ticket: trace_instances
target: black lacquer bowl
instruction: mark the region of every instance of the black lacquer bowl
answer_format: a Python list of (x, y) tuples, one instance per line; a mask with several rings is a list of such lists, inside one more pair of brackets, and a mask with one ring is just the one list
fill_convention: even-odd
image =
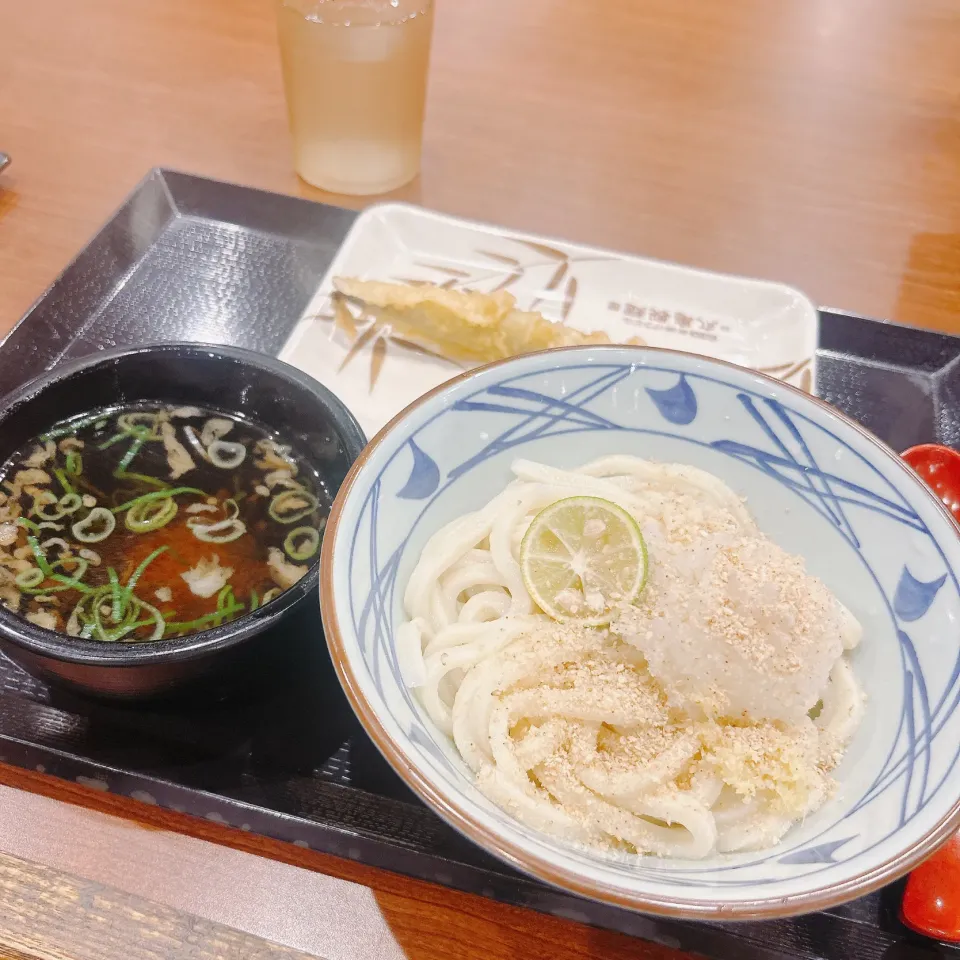
[[(319, 471), (333, 495), (365, 445), (364, 433), (350, 412), (332, 393), (311, 378), (277, 360), (241, 349), (201, 344), (158, 344), (103, 352), (51, 370), (5, 397), (0, 405), (0, 463), (58, 420), (103, 406), (151, 400), (204, 407), (243, 415), (282, 435)], [(276, 628), (294, 612), (318, 607), (318, 559), (304, 578), (268, 605), (220, 626), (184, 638), (131, 644), (81, 640), (35, 626), (0, 605), (0, 650), (35, 675), (95, 695), (128, 699), (162, 696), (207, 686), (226, 690), (261, 672), (275, 659), (285, 632)]]

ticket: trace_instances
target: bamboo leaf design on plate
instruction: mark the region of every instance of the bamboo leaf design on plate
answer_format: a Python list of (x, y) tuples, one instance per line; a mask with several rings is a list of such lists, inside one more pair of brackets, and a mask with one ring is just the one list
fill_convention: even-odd
[(399, 283), (405, 284), (411, 286), (420, 287), (433, 285), (432, 281), (421, 279), (401, 277), (395, 277), (394, 280)]
[(378, 331), (378, 325), (375, 321), (370, 323), (353, 343), (345, 356), (338, 369), (338, 372), (342, 372), (365, 346), (371, 341)]
[(545, 287), (546, 290), (553, 290), (557, 289), (562, 281), (565, 277), (569, 268), (569, 261), (564, 260), (557, 268)]
[(417, 262), (415, 265), (436, 271), (455, 278), (466, 279), (471, 276), (470, 272), (460, 269), (444, 265)]
[(575, 304), (578, 291), (578, 280), (574, 277), (570, 277), (567, 283), (564, 296), (564, 302), (561, 311), (561, 315), (564, 321), (566, 321)]
[(788, 370), (796, 364), (792, 361), (777, 365), (757, 368), (758, 372), (774, 375), (781, 374)]
[(408, 350), (436, 359), (444, 361), (458, 368), (463, 369), (465, 365), (458, 361), (443, 355), (436, 350), (432, 350), (414, 342), (392, 334), (390, 337), (391, 342)]
[(455, 288), (458, 282), (458, 278), (452, 277), (447, 280), (440, 284), (439, 283), (439, 287), (443, 289), (451, 289)]
[(792, 361), (772, 366), (756, 368), (759, 372), (774, 376), (785, 381), (789, 381), (801, 373), (800, 388), (808, 392), (812, 383), (812, 373), (810, 369), (811, 357), (798, 361)]
[(523, 274), (522, 271), (512, 273), (507, 276), (489, 292), (494, 293), (508, 288), (515, 282), (521, 278)]
[(372, 352), (370, 372), (370, 393), (374, 389), (381, 373), (386, 358), (387, 350), (387, 339), (385, 335), (381, 335), (374, 341)]
[(789, 379), (795, 376), (810, 365), (810, 358), (805, 358), (805, 359), (795, 364), (783, 375), (783, 379)]
[(520, 268), (521, 265), (519, 260), (509, 256), (494, 252), (479, 250), (476, 252), (483, 256), (515, 268)]
[(334, 311), (333, 317), (336, 327), (342, 330), (352, 341), (356, 339), (358, 332), (354, 318), (341, 294), (337, 293), (330, 298), (333, 305)]
[(568, 260), (567, 254), (557, 249), (544, 244), (539, 243), (522, 239), (514, 238), (516, 242), (520, 243), (537, 252), (552, 259), (559, 260)]

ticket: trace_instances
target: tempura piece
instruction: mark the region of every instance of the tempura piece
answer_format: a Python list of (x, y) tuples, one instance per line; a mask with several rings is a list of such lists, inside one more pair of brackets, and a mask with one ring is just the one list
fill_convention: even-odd
[[(612, 343), (604, 332), (584, 333), (561, 322), (550, 321), (537, 312), (516, 310), (516, 298), (505, 289), (489, 294), (479, 292), (447, 289), (432, 284), (412, 285), (338, 277), (333, 282), (338, 293), (358, 304), (379, 324), (390, 327), (395, 336), (448, 359), (463, 363), (483, 363), (554, 347)], [(631, 339), (629, 343), (642, 344), (643, 340)]]

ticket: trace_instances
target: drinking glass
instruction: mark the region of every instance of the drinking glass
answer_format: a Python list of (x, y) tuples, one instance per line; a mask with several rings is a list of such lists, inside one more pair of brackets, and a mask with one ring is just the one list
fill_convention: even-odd
[(434, 0), (277, 0), (278, 30), (296, 171), (304, 180), (327, 191), (358, 195), (389, 192), (414, 178), (419, 172), (427, 75), (432, 33)]

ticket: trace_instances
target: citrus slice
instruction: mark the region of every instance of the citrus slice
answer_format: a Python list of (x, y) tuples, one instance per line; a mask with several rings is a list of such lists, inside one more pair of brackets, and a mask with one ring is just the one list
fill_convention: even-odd
[(575, 621), (594, 627), (608, 623), (617, 604), (630, 603), (638, 596), (646, 581), (648, 565), (647, 549), (637, 521), (625, 510), (609, 500), (587, 496), (578, 496), (560, 500), (546, 507), (535, 516), (521, 543), (520, 565), (525, 584), (533, 600), (546, 614), (558, 621)]

